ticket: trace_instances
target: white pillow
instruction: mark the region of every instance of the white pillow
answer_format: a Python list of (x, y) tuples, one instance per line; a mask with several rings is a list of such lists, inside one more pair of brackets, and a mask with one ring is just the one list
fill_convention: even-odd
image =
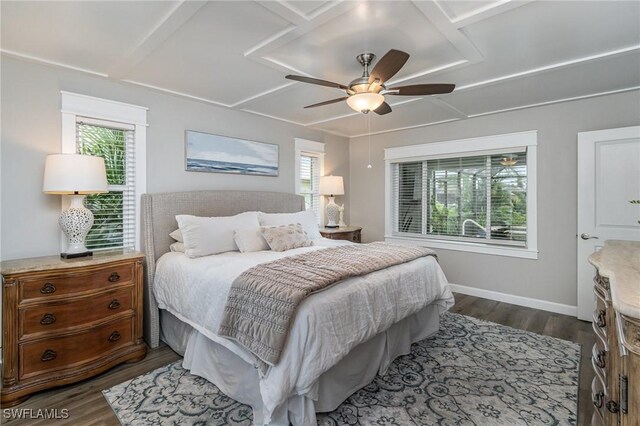
[(175, 230), (169, 234), (169, 236), (178, 242), (182, 243), (184, 242), (182, 234), (180, 230), (181, 229), (177, 229)]
[(260, 225), (265, 226), (288, 225), (297, 223), (301, 224), (308, 237), (312, 240), (320, 239), (321, 235), (319, 231), (318, 222), (314, 213), (312, 210), (307, 210), (302, 212), (290, 213), (275, 213), (273, 214), (260, 212), (259, 215)]
[(184, 243), (180, 242), (175, 242), (170, 245), (170, 251), (173, 252), (177, 252), (184, 253), (185, 251)]
[(188, 215), (177, 215), (176, 218), (184, 240), (185, 250), (185, 254), (190, 258), (198, 257), (230, 251), (237, 251), (238, 247), (234, 241), (233, 232), (236, 229), (256, 229), (259, 225), (257, 212), (246, 212), (234, 216), (224, 217), (200, 217)]
[(253, 252), (265, 250), (269, 250), (269, 246), (267, 242), (260, 231), (259, 227), (254, 229), (238, 229), (234, 230), (234, 240), (241, 253)]

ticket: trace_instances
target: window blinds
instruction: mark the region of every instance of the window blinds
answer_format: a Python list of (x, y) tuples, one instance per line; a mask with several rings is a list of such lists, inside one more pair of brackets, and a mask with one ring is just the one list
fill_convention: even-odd
[(392, 211), (392, 217), (395, 232), (422, 234), (420, 233), (424, 233), (423, 224), (423, 214), (424, 208), (423, 203), (426, 199), (424, 192), (426, 188), (424, 175), (425, 169), (422, 162), (411, 162), (409, 163), (398, 163), (393, 165), (392, 172), (393, 197), (394, 203)]
[(320, 169), (320, 162), (318, 157), (309, 155), (301, 154), (300, 159), (300, 190), (299, 194), (303, 196), (305, 200), (306, 209), (311, 209), (315, 214), (319, 222), (320, 218), (320, 195), (319, 191)]
[(135, 162), (134, 127), (130, 125), (90, 119), (78, 117), (76, 128), (76, 151), (81, 154), (100, 156), (105, 160), (109, 193), (92, 195), (86, 198), (85, 205), (94, 213), (94, 224), (86, 238), (86, 247), (95, 250), (111, 248), (135, 248), (135, 220), (136, 214), (135, 207)]
[(526, 151), (434, 159), (418, 161), (391, 163), (392, 204), (391, 217), (394, 234), (416, 234), (439, 238), (525, 246), (526, 242), (526, 188), (527, 178)]

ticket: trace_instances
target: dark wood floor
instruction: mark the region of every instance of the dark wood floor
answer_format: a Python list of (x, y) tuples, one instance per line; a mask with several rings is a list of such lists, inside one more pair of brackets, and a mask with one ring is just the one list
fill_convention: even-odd
[[(145, 360), (132, 364), (124, 364), (96, 377), (71, 385), (37, 393), (24, 403), (12, 408), (17, 409), (32, 409), (34, 413), (39, 409), (68, 409), (69, 417), (65, 420), (29, 420), (7, 419), (5, 410), (1, 412), (0, 423), (7, 423), (13, 425), (120, 425), (101, 392), (117, 384), (167, 364), (180, 358), (172, 350), (165, 346), (157, 349), (150, 350)], [(576, 342), (582, 345), (582, 353), (579, 398), (579, 425), (589, 424), (591, 416), (590, 386), (593, 375), (589, 351), (595, 342), (591, 324), (571, 317), (460, 294), (456, 294), (456, 303), (451, 311), (525, 330)]]

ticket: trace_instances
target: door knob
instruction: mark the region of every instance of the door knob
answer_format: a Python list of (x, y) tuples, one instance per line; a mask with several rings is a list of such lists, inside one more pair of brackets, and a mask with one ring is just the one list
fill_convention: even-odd
[(583, 233), (579, 236), (584, 240), (595, 239), (599, 239), (598, 238), (597, 236), (592, 236), (586, 233)]

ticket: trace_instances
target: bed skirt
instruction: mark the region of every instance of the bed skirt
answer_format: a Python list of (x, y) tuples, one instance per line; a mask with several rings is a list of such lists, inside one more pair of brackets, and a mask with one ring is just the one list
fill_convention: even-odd
[[(409, 353), (411, 344), (427, 337), (438, 331), (440, 314), (443, 308), (433, 304), (395, 324), (388, 329), (356, 347), (337, 364), (321, 375), (314, 385), (307, 389), (296, 390), (291, 396), (272, 413), (269, 425), (316, 425), (316, 412), (329, 412), (334, 410), (347, 398), (356, 391), (370, 383), (378, 373), (383, 375), (396, 357)], [(254, 425), (265, 425), (262, 400), (259, 389), (259, 379), (258, 372), (254, 367), (226, 348), (212, 341), (165, 310), (161, 310), (161, 338), (176, 352), (184, 356), (183, 366), (193, 374), (205, 378), (216, 385), (226, 395), (253, 408)]]

